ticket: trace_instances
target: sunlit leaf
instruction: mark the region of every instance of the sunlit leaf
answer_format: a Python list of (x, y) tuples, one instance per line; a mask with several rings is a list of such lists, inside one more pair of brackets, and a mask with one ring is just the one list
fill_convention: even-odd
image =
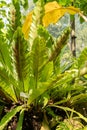
[(51, 11), (56, 9), (61, 8), (61, 4), (60, 6), (55, 0), (54, 2), (50, 2), (45, 5), (45, 14)]
[(18, 122), (16, 130), (22, 130), (22, 126), (24, 114), (24, 108), (20, 113), (19, 121)]
[(0, 68), (0, 89), (2, 89), (4, 93), (7, 93), (5, 94), (9, 95), (9, 97), (13, 100), (17, 102), (17, 100), (13, 86), (13, 84), (16, 88), (17, 86), (17, 82), (16, 84), (14, 77), (13, 79), (12, 75), (9, 74), (7, 70), (6, 72), (6, 69), (2, 68)]
[(27, 16), (23, 26), (22, 29), (23, 34), (24, 32), (25, 38), (29, 37), (26, 35), (28, 35), (30, 28), (30, 26), (32, 21), (32, 17), (33, 11), (31, 11)]
[[(8, 68), (9, 70), (12, 71), (13, 68), (11, 63), (11, 50), (10, 50), (10, 45), (7, 44), (7, 41), (5, 40), (5, 38), (2, 37), (2, 36), (0, 36), (0, 61), (4, 65), (4, 67)], [(1, 27), (2, 25), (0, 25)], [(1, 24), (1, 23), (0, 23)]]
[(79, 12), (79, 9), (75, 8), (72, 6), (68, 7), (64, 7), (66, 8), (62, 7), (53, 9), (55, 10), (51, 10), (47, 12), (46, 12), (43, 18), (43, 24), (46, 28), (50, 23), (55, 23), (66, 13), (72, 14), (73, 15)]
[(53, 70), (53, 62), (49, 62), (43, 69), (41, 76), (41, 80), (44, 81), (45, 81), (51, 77)]
[(56, 87), (54, 88), (59, 87), (66, 82), (68, 82), (72, 80), (72, 76), (73, 72), (72, 71), (70, 72), (66, 72), (68, 73), (61, 74), (57, 76), (53, 79), (49, 79), (49, 82), (42, 82), (38, 83), (38, 89), (35, 89), (35, 92), (34, 90), (28, 100), (28, 104), (32, 103), (33, 101), (45, 92), (50, 89)]
[[(16, 69), (18, 76), (18, 77), (20, 80), (21, 81), (25, 82), (24, 81), (26, 80), (29, 73), (29, 53), (28, 49), (27, 40), (26, 42), (22, 34), (21, 29), (19, 26), (15, 32), (14, 37), (15, 41), (14, 48), (14, 53), (15, 63)], [(21, 84), (21, 91), (22, 89), (22, 85), (24, 84)]]
[(78, 59), (78, 67), (80, 68), (85, 65), (85, 64), (87, 61), (87, 47), (85, 48), (84, 48), (80, 55)]
[(4, 116), (0, 122), (0, 130), (3, 130), (4, 128), (7, 124), (17, 112), (19, 112), (22, 108), (22, 106), (19, 106), (13, 109)]
[(0, 8), (4, 7), (5, 5), (6, 7), (6, 2), (4, 1), (0, 1)]
[[(55, 23), (66, 13), (72, 14), (73, 15), (80, 12), (80, 10), (79, 9), (72, 6), (66, 7), (61, 7), (55, 0), (54, 2), (50, 2), (46, 4), (44, 8), (45, 8), (45, 14), (42, 19), (43, 24), (46, 28), (50, 23)], [(22, 30), (25, 36), (25, 38), (28, 38), (28, 34), (30, 29), (30, 27), (32, 20), (32, 16), (33, 12), (34, 11), (30, 12), (26, 18), (25, 22), (23, 26)]]

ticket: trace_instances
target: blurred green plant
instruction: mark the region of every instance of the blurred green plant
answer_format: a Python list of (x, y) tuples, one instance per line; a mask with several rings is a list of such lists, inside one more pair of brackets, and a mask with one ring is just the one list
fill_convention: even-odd
[[(8, 127), (7, 125), (16, 114), (19, 114), (18, 117), (19, 118), (16, 129), (18, 130), (22, 130), (23, 126), (23, 122), (25, 117), (25, 112), (31, 112), (35, 108), (36, 111), (40, 111), (43, 115), (43, 120), (41, 129), (44, 128), (50, 129), (50, 125), (51, 119), (55, 120), (56, 117), (56, 123), (54, 123), (52, 127), (57, 126), (60, 120), (61, 120), (62, 116), (58, 117), (54, 110), (51, 109), (53, 108), (57, 110), (61, 109), (67, 113), (69, 111), (75, 113), (78, 117), (87, 122), (87, 118), (85, 117), (77, 111), (74, 110), (75, 105), (83, 102), (83, 100), (86, 104), (87, 98), (86, 90), (87, 92), (86, 83), (86, 71), (83, 72), (84, 68), (86, 68), (86, 61), (87, 49), (85, 48), (78, 59), (74, 59), (69, 64), (61, 66), (60, 60), (63, 55), (62, 50), (63, 52), (63, 48), (67, 43), (69, 37), (70, 31), (70, 27), (65, 28), (59, 37), (55, 39), (49, 33), (42, 25), (42, 18), (44, 14), (44, 2), (40, 0), (37, 1), (36, 4), (33, 15), (33, 21), (31, 25), (29, 34), (30, 38), (29, 40), (25, 40), (22, 32), (21, 13), (20, 5), (20, 1), (13, 0), (12, 3), (13, 9), (12, 7), (11, 16), (9, 20), (9, 24), (7, 25), (8, 29), (5, 28), (6, 32), (3, 31), (3, 27), (5, 27), (2, 17), (0, 21), (1, 22), (0, 41), (0, 102), (3, 106), (0, 106), (0, 114), (4, 108), (5, 111), (5, 106), (11, 105), (10, 109), (5, 115), (1, 117), (0, 126), (0, 130)], [(49, 120), (46, 114), (50, 113), (51, 118)], [(82, 57), (85, 60), (82, 63)]]

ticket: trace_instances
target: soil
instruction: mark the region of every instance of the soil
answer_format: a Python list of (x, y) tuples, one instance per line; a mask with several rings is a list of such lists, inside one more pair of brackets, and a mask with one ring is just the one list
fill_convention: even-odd
[[(24, 116), (23, 125), (22, 126), (22, 130), (40, 130), (41, 128), (43, 116), (43, 112), (41, 110), (37, 109), (36, 110), (33, 106), (32, 109), (28, 111), (25, 111)], [(8, 124), (5, 128), (4, 130), (16, 130), (18, 120), (19, 116), (19, 113), (17, 113)], [(10, 109), (12, 109), (16, 106), (14, 105), (12, 106), (10, 105), (5, 107), (1, 116), (3, 117), (6, 113), (10, 111)]]
[[(42, 107), (36, 107), (32, 106), (30, 107), (32, 108), (27, 111), (25, 111), (23, 121), (22, 130), (40, 130), (41, 128), (44, 115), (43, 113), (44, 113), (40, 108)], [(48, 120), (49, 123), (52, 118), (52, 117), (51, 113), (48, 113), (52, 111), (55, 112), (53, 113), (62, 117), (62, 120), (66, 118), (65, 117), (66, 114), (63, 110), (55, 108), (51, 108), (47, 110), (46, 109), (46, 113)], [(19, 113), (17, 113), (11, 120), (8, 124), (4, 130), (16, 130), (17, 126), (17, 124), (19, 117)], [(12, 109), (16, 107), (17, 106), (21, 105), (20, 101), (18, 104), (14, 104), (10, 103), (9, 105), (5, 106), (5, 107), (2, 113), (1, 118)], [(56, 128), (51, 129), (53, 130)]]
[(33, 108), (32, 111), (27, 111), (29, 112), (25, 111), (25, 112), (23, 124), (23, 130), (40, 130), (41, 128), (43, 116), (43, 114), (39, 109), (38, 111)]

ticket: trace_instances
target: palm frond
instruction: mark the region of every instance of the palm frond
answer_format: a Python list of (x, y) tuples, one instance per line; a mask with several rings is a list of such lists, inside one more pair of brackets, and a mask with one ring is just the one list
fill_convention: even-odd
[(15, 41), (13, 49), (14, 49), (15, 64), (18, 77), (19, 81), (20, 81), (22, 86), (21, 85), (21, 89), (23, 92), (23, 87), (24, 87), (22, 83), (25, 81), (28, 76), (29, 72), (29, 51), (27, 43), (27, 41), (25, 41), (20, 27), (19, 26), (14, 35), (14, 39)]
[(14, 11), (12, 13), (13, 17), (12, 18), (12, 23), (11, 23), (14, 30), (15, 31), (19, 25), (20, 27), (21, 25), (21, 12), (20, 1), (18, 1), (12, 0), (12, 3), (14, 7)]
[(13, 109), (8, 113), (4, 116), (0, 122), (0, 130), (3, 130), (7, 124), (12, 118), (13, 117), (14, 117), (16, 113), (20, 111), (22, 108), (22, 106), (19, 106)]
[(5, 38), (4, 39), (2, 35), (2, 38), (0, 35), (0, 64), (2, 64), (2, 66), (3, 66), (7, 69), (12, 72), (13, 68), (12, 66), (12, 62), (10, 61), (12, 61), (11, 57), (11, 53), (10, 46), (7, 42), (8, 42)]
[[(8, 95), (6, 95), (5, 91), (4, 93), (1, 87), (0, 88), (0, 102), (3, 106), (3, 104), (7, 104), (11, 102), (11, 100)], [(4, 99), (4, 100), (3, 101), (3, 99)]]
[(63, 84), (68, 82), (71, 81), (72, 81), (72, 75), (76, 72), (71, 71), (71, 72), (64, 73), (53, 77), (48, 79), (48, 81), (46, 82), (39, 82), (38, 84), (38, 88), (34, 91), (33, 91), (28, 100), (28, 102), (29, 106), (31, 102), (32, 102), (41, 95), (45, 92), (52, 89), (53, 88), (57, 88), (62, 86), (60, 85), (64, 85)]
[(87, 61), (87, 47), (85, 48), (84, 49), (81, 53), (78, 59), (78, 67), (80, 68), (84, 66)]
[[(17, 97), (16, 97), (18, 94), (18, 87), (16, 86), (18, 86), (16, 81), (15, 80), (11, 75), (10, 73), (9, 75), (9, 72), (3, 68), (0, 68), (0, 87), (4, 93), (6, 93), (10, 98), (11, 99), (17, 102)], [(16, 92), (14, 91), (17, 90)]]
[(54, 40), (52, 36), (46, 28), (41, 25), (39, 25), (37, 29), (38, 33), (39, 36), (43, 37), (46, 42), (46, 46), (48, 49), (52, 49), (52, 45), (54, 44)]
[(47, 57), (46, 49), (46, 45), (45, 40), (41, 37), (37, 37), (34, 41), (32, 48), (32, 63), (33, 73), (36, 83), (38, 81), (40, 77), (39, 76), (39, 72), (40, 74), (39, 70), (40, 68), (44, 63)]
[(32, 24), (31, 24), (29, 36), (30, 48), (32, 47), (34, 39), (37, 37), (37, 31), (38, 25), (42, 24), (42, 19), (44, 12), (44, 10), (43, 3), (44, 5), (43, 1), (39, 0), (36, 2), (36, 5), (33, 12), (32, 20)]
[(59, 54), (60, 54), (61, 50), (64, 46), (65, 44), (66, 46), (67, 40), (69, 37), (70, 32), (70, 28), (68, 27), (66, 28), (65, 29), (63, 32), (58, 38), (56, 42), (56, 45), (52, 46), (54, 47), (52, 52), (49, 58), (49, 62), (50, 61), (54, 60), (54, 62)]
[[(39, 70), (39, 71), (46, 71), (47, 65), (48, 66), (51, 65), (51, 63), (49, 63), (49, 56), (51, 52), (52, 48), (53, 43), (54, 45), (54, 40), (52, 36), (51, 37), (51, 33), (50, 35), (47, 29), (46, 31), (46, 28), (42, 27), (44, 26), (39, 25), (37, 30), (38, 34), (38, 36), (42, 38), (44, 43), (42, 44), (46, 46), (43, 47), (45, 47), (43, 51), (43, 55), (44, 54), (46, 53), (47, 56), (45, 57), (47, 57), (43, 63), (42, 61), (42, 64)], [(44, 68), (45, 66), (46, 68)], [(41, 54), (41, 56), (42, 56), (42, 55)], [(50, 68), (50, 67), (49, 66), (49, 68)], [(46, 70), (44, 70), (44, 69), (45, 69)], [(45, 76), (46, 76), (46, 75), (45, 74)], [(48, 65), (48, 64), (49, 64), (49, 65)]]
[(19, 119), (16, 130), (22, 130), (22, 124), (23, 126), (22, 122), (23, 123), (24, 114), (24, 110), (25, 109), (21, 110), (20, 114)]
[(55, 74), (58, 73), (56, 74), (60, 73), (60, 61), (61, 55), (60, 57), (61, 51), (63, 48), (67, 43), (68, 38), (70, 33), (70, 28), (68, 27), (65, 29), (61, 35), (61, 37), (60, 35), (56, 41), (56, 44), (55, 41), (52, 37), (48, 32), (48, 30), (47, 32), (44, 28), (40, 27), (39, 26), (38, 33), (42, 38), (43, 36), (46, 42), (46, 46), (48, 51), (48, 60), (46, 61), (45, 62), (41, 67), (40, 70), (44, 68), (48, 63), (52, 61), (53, 63), (54, 72)]

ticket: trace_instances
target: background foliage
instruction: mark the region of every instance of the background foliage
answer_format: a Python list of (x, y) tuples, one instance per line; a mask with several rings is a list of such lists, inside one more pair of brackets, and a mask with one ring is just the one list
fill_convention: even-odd
[[(73, 57), (70, 50), (70, 43), (69, 36), (71, 29), (66, 26), (70, 25), (70, 15), (67, 14), (58, 21), (55, 26), (52, 23), (48, 28), (44, 28), (42, 24), (42, 18), (44, 14), (44, 4), (50, 1), (34, 1), (35, 6), (33, 15), (33, 19), (32, 24), (30, 28), (29, 39), (25, 40), (22, 30), (23, 22), (25, 18), (26, 10), (31, 5), (28, 5), (28, 1), (21, 1), (13, 0), (9, 3), (4, 1), (0, 1), (1, 18), (0, 19), (0, 63), (0, 129), (8, 129), (9, 126), (14, 127), (15, 118), (17, 119), (16, 124), (16, 130), (29, 129), (30, 125), (34, 124), (31, 129), (36, 129), (36, 125), (33, 122), (42, 124), (41, 129), (56, 129), (54, 130), (67, 129), (86, 129), (87, 117), (87, 66), (87, 49), (84, 39), (81, 39), (84, 41), (84, 45), (83, 50), (77, 42), (77, 53), (78, 53), (77, 57)], [(82, 31), (82, 26), (87, 27), (86, 23), (80, 24), (78, 15), (76, 17), (76, 27), (81, 29), (77, 30), (77, 34), (83, 35), (83, 31), (81, 34), (80, 30)], [(67, 0), (59, 1), (59, 3), (65, 7), (71, 5), (72, 1)], [(77, 1), (73, 1), (75, 6), (79, 6), (84, 12), (86, 14), (85, 10), (82, 9), (83, 2)], [(27, 126), (27, 119), (28, 117), (29, 126)], [(87, 38), (86, 33), (83, 37)], [(76, 3), (80, 2), (79, 5)], [(37, 121), (39, 118), (40, 122)], [(80, 40), (82, 46), (83, 44)], [(83, 28), (84, 34), (85, 32)]]

